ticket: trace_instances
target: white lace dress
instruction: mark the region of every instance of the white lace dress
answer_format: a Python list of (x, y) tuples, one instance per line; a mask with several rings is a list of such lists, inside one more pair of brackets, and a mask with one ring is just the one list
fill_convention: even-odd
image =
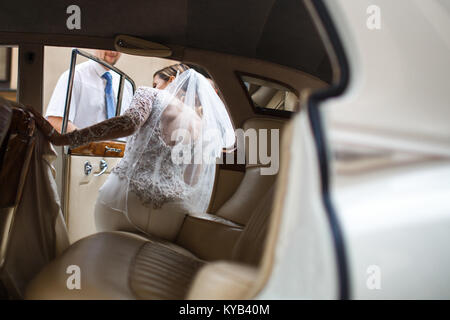
[[(164, 91), (146, 87), (142, 87), (137, 90), (132, 103), (127, 113), (133, 120), (134, 125), (140, 128), (128, 139), (124, 156), (115, 168), (99, 192), (96, 214), (97, 228), (118, 229), (126, 226), (111, 227), (111, 214), (118, 214), (114, 212), (106, 213), (105, 208), (111, 209), (114, 205), (109, 204), (111, 197), (123, 191), (128, 183), (127, 206), (127, 217), (133, 225), (146, 233), (158, 236), (173, 241), (187, 212), (184, 202), (195, 189), (186, 184), (183, 177), (184, 167), (173, 163), (171, 158), (172, 148), (162, 138), (161, 125), (162, 103)], [(140, 156), (136, 157), (136, 149), (140, 149)], [(100, 218), (106, 214), (105, 219)], [(129, 169), (134, 166), (134, 170)], [(149, 134), (150, 129), (153, 133)]]
[[(131, 106), (130, 114), (132, 114), (135, 122), (139, 129), (128, 140), (124, 156), (117, 166), (113, 169), (112, 173), (117, 174), (120, 178), (129, 179), (129, 191), (133, 192), (141, 201), (143, 205), (156, 209), (161, 208), (164, 203), (169, 202), (184, 200), (193, 192), (193, 188), (185, 183), (184, 178), (184, 166), (176, 165), (172, 162), (172, 147), (166, 144), (162, 137), (161, 126), (160, 126), (162, 114), (161, 96), (165, 92), (151, 88), (141, 87), (136, 91), (134, 102)], [(137, 160), (134, 149), (139, 149), (141, 153)], [(133, 163), (135, 170), (129, 170)], [(149, 130), (153, 131), (149, 134)]]

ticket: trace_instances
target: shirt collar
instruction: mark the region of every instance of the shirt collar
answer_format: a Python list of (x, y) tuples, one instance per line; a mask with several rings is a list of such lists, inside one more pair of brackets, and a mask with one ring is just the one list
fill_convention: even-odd
[(96, 74), (100, 77), (102, 77), (105, 72), (109, 71), (111, 70), (106, 70), (103, 66), (96, 62), (92, 60), (89, 60)]

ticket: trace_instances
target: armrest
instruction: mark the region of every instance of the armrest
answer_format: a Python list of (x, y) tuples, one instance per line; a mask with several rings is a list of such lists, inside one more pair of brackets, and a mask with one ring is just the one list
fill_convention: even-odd
[(230, 260), (232, 256), (232, 252), (235, 244), (242, 232), (243, 226), (237, 224), (214, 215), (206, 214), (199, 216), (188, 215), (185, 219), (177, 238), (176, 243), (190, 251), (201, 259), (209, 261), (216, 260)]
[(200, 269), (193, 282), (187, 296), (187, 299), (196, 300), (239, 300), (252, 298), (249, 295), (258, 274), (257, 268), (245, 265), (229, 262), (219, 261), (221, 262), (214, 262), (206, 265)]

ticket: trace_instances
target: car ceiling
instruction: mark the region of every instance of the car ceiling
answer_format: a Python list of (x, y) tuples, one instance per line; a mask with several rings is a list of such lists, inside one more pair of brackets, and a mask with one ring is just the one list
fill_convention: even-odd
[(68, 30), (65, 23), (69, 16), (66, 12), (66, 8), (75, 3), (71, 0), (42, 0), (38, 2), (30, 0), (0, 2), (0, 32), (13, 32), (86, 36), (104, 38), (113, 38), (119, 34), (126, 34), (169, 45), (176, 45), (230, 54), (269, 61), (304, 71), (327, 82), (331, 81), (331, 67), (324, 47), (302, 1), (296, 0), (212, 0), (136, 0), (132, 2), (98, 0), (94, 1), (82, 0), (75, 1), (81, 10), (81, 30)]

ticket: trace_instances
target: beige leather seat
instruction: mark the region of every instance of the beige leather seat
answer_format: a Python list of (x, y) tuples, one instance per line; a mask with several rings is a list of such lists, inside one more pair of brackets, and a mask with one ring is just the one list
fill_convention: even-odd
[[(182, 299), (186, 297), (194, 278), (201, 268), (212, 261), (223, 260), (230, 260), (244, 265), (257, 266), (262, 255), (267, 228), (272, 206), (275, 176), (263, 176), (259, 174), (259, 165), (247, 166), (243, 181), (235, 193), (216, 214), (202, 217), (187, 217), (175, 243), (171, 243), (160, 239), (124, 232), (111, 232), (99, 233), (83, 239), (75, 243), (59, 257), (45, 267), (29, 285), (26, 294), (26, 299)], [(261, 118), (248, 120), (244, 127), (265, 128), (281, 128), (285, 124), (281, 121)], [(69, 290), (66, 283), (71, 274), (65, 272), (72, 265), (80, 266), (81, 288)]]
[[(72, 245), (68, 250), (42, 270), (27, 288), (26, 299), (184, 299), (196, 274), (203, 265), (207, 263), (180, 246), (156, 239), (145, 238), (135, 234), (123, 232), (107, 232), (96, 234), (81, 240)], [(254, 211), (248, 224), (244, 229), (234, 248), (232, 259), (239, 262), (254, 265), (258, 263), (260, 259), (267, 228), (268, 217), (270, 216), (273, 193), (272, 187)], [(80, 266), (80, 289), (69, 290), (67, 284), (70, 274), (66, 273), (68, 267), (73, 265)], [(204, 239), (205, 243), (215, 239)]]

